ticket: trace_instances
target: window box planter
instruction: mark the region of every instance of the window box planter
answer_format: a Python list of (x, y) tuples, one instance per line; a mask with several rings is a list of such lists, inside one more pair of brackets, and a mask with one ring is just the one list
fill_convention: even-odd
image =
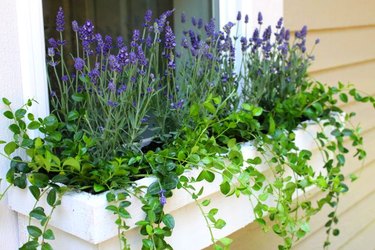
[[(104, 249), (108, 250), (119, 249), (119, 241), (117, 237), (117, 228), (114, 222), (116, 218), (111, 212), (105, 209), (107, 204), (105, 193), (94, 195), (83, 192), (71, 192), (64, 194), (61, 205), (57, 207), (49, 224), (53, 229), (56, 239), (51, 242), (55, 249), (76, 249), (85, 250)], [(176, 223), (172, 236), (166, 240), (176, 249), (199, 249), (212, 245), (207, 227), (198, 207), (188, 193), (181, 189), (174, 191), (173, 196), (166, 201), (165, 212), (172, 214), (175, 219)], [(224, 237), (244, 227), (255, 219), (249, 198), (245, 196), (236, 197), (236, 196), (225, 197), (219, 191), (220, 177), (211, 183), (204, 182), (204, 193), (200, 199), (210, 199), (212, 206), (219, 209), (218, 216), (228, 222), (222, 230), (213, 230), (216, 238)], [(18, 214), (19, 222), (19, 232), (20, 244), (27, 240), (28, 213), (32, 210), (35, 200), (29, 191), (16, 188), (11, 188), (9, 195), (9, 206)], [(141, 209), (141, 202), (132, 196), (130, 200), (132, 204), (128, 210), (133, 217), (126, 223), (131, 226), (126, 235), (132, 249), (141, 249), (142, 237), (139, 233), (139, 229), (133, 224), (145, 217)], [(295, 132), (297, 146), (301, 149), (307, 149), (314, 152), (317, 147), (314, 137), (321, 127), (315, 123), (308, 123), (305, 128), (300, 127)], [(257, 152), (250, 142), (242, 144), (242, 152), (245, 159), (257, 156)], [(316, 172), (321, 172), (322, 160), (320, 153), (316, 150), (312, 157), (312, 164)], [(137, 186), (148, 186), (153, 182), (153, 178), (145, 178), (137, 181)], [(272, 173), (266, 164), (260, 166), (262, 173), (272, 180)], [(43, 198), (38, 205), (49, 208)], [(195, 170), (188, 173), (193, 176), (198, 175), (199, 171)], [(234, 214), (232, 208), (237, 208)], [(330, 134), (328, 130), (325, 134)], [(270, 198), (268, 202), (273, 202)]]

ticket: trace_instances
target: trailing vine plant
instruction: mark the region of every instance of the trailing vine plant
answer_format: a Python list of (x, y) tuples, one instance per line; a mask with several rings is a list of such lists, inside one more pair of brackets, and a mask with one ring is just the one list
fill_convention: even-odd
[[(260, 35), (263, 16), (258, 14), (258, 26), (250, 37), (230, 34), (235, 23), (229, 23), (220, 31), (216, 30), (214, 19), (204, 25), (201, 19), (192, 19), (193, 28), (184, 32), (181, 47), (176, 49), (175, 36), (167, 20), (174, 12), (169, 10), (153, 21), (151, 11), (146, 12), (143, 31), (135, 30), (128, 48), (120, 36), (115, 47), (110, 37), (94, 33), (93, 24), (87, 20), (81, 27), (73, 20), (72, 26), (77, 42), (77, 55), (71, 55), (71, 62), (64, 51), (64, 14), (60, 7), (56, 21), (60, 39), (49, 39), (48, 55), (51, 73), (50, 80), (51, 114), (43, 118), (36, 117), (28, 111), (34, 101), (30, 100), (19, 109), (13, 110), (9, 99), (1, 99), (6, 108), (3, 114), (10, 122), (9, 129), (13, 136), (11, 141), (0, 141), (4, 146), (3, 156), (10, 160), (10, 166), (5, 178), (9, 185), (0, 196), (0, 200), (11, 186), (29, 190), (36, 201), (29, 215), (28, 240), (20, 249), (52, 249), (54, 234), (48, 225), (54, 211), (61, 203), (64, 192), (78, 190), (95, 194), (106, 192), (107, 210), (115, 215), (121, 249), (131, 249), (125, 234), (132, 225), (127, 222), (132, 216), (129, 211), (131, 204), (129, 197), (136, 197), (141, 203), (145, 217), (135, 223), (143, 237), (142, 249), (172, 249), (167, 238), (174, 234), (175, 221), (172, 215), (165, 212), (164, 207), (176, 189), (182, 189), (189, 194), (203, 216), (215, 249), (229, 249), (232, 239), (215, 237), (215, 230), (226, 226), (225, 218), (218, 218), (218, 211), (204, 195), (204, 183), (211, 183), (219, 177), (221, 184), (217, 187), (224, 196), (247, 196), (256, 220), (264, 230), (271, 230), (284, 240), (278, 249), (289, 249), (310, 231), (309, 220), (325, 206), (333, 208), (326, 223), (327, 237), (323, 247), (330, 245), (330, 235), (339, 235), (337, 209), (341, 194), (349, 190), (342, 169), (349, 156), (364, 160), (366, 154), (359, 128), (348, 126), (354, 113), (346, 114), (341, 110), (339, 101), (347, 103), (351, 97), (358, 102), (368, 102), (375, 106), (373, 97), (363, 95), (352, 86), (339, 83), (337, 87), (331, 87), (308, 79), (306, 72), (312, 60), (311, 53), (306, 52), (306, 26), (296, 33), (294, 42), (290, 42), (290, 32), (282, 26), (282, 18), (276, 25), (275, 42), (272, 38), (272, 29), (268, 26)], [(311, 126), (320, 127), (311, 134), (321, 155), (323, 164), (316, 167), (311, 149), (301, 148), (296, 140), (297, 131), (308, 131)], [(239, 40), (243, 54), (241, 71), (234, 74), (235, 44)], [(306, 192), (314, 188), (325, 195), (314, 204), (306, 196)], [(151, 177), (155, 181), (147, 187), (137, 185), (136, 179)], [(256, 150), (257, 155), (249, 158), (241, 149), (250, 146)], [(242, 20), (241, 13), (237, 13), (237, 26)], [(243, 25), (248, 25), (249, 18), (246, 14)], [(30, 136), (32, 130), (39, 132), (34, 138)], [(46, 200), (48, 207), (41, 206), (42, 199)], [(348, 152), (349, 143), (355, 151)], [(187, 23), (184, 14), (180, 21)], [(147, 145), (147, 137), (151, 137), (151, 143)]]

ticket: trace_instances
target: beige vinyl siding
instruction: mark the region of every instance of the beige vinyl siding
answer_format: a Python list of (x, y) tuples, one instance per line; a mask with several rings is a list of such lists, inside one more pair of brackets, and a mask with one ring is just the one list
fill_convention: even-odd
[[(287, 27), (294, 31), (299, 29), (305, 24), (309, 27), (308, 42), (310, 49), (316, 38), (320, 38), (321, 42), (314, 50), (316, 60), (310, 70), (311, 77), (317, 80), (334, 86), (338, 81), (354, 84), (356, 88), (370, 95), (375, 95), (375, 1), (361, 0), (284, 0), (284, 17)], [(342, 196), (338, 210), (340, 222), (338, 226), (340, 230), (340, 237), (331, 237), (332, 244), (330, 249), (360, 250), (375, 250), (375, 244), (375, 118), (375, 111), (370, 105), (351, 102), (341, 106), (347, 112), (357, 112), (353, 124), (360, 124), (363, 132), (365, 147), (368, 153), (368, 157), (364, 165), (353, 159), (347, 159), (347, 165), (344, 170), (345, 175), (348, 176), (353, 173), (359, 176), (358, 180), (349, 184), (350, 191)], [(232, 249), (241, 250), (262, 250), (277, 249), (278, 239), (272, 232), (264, 233), (255, 222), (231, 235), (234, 240)], [(330, 208), (325, 208), (322, 212), (314, 217), (311, 222), (311, 233), (295, 245), (294, 249), (302, 250), (323, 249), (323, 243), (326, 237), (324, 225)], [(310, 198), (313, 202), (323, 196), (319, 193), (314, 193)]]

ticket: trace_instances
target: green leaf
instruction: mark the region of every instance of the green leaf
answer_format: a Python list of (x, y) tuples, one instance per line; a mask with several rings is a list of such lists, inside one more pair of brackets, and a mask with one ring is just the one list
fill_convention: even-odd
[(41, 250), (53, 250), (52, 246), (48, 243), (47, 242), (43, 242), (42, 245)]
[(220, 187), (221, 193), (224, 193), (222, 194), (227, 195), (230, 191), (230, 184), (228, 182), (225, 182), (221, 183)]
[(8, 106), (12, 104), (11, 103), (7, 98), (2, 98), (3, 103)]
[(168, 228), (173, 229), (175, 226), (175, 221), (172, 215), (168, 214), (166, 214), (163, 218), (162, 220), (163, 222)]
[(207, 199), (205, 200), (201, 203), (203, 207), (204, 206), (208, 206), (210, 203), (211, 202), (210, 199)]
[(47, 229), (44, 233), (43, 235), (44, 239), (50, 240), (54, 240), (55, 238), (53, 231), (51, 229)]
[(259, 195), (259, 200), (262, 201), (266, 201), (269, 195), (268, 193), (263, 193)]
[(31, 173), (28, 178), (31, 184), (39, 188), (43, 188), (47, 186), (49, 181), (49, 179), (47, 175), (42, 173)]
[(5, 111), (3, 114), (6, 118), (11, 119), (15, 118), (14, 117), (13, 113), (10, 111)]
[(171, 190), (176, 188), (178, 183), (178, 178), (175, 174), (171, 173), (169, 175), (164, 178), (163, 177), (162, 184), (163, 188), (167, 190)]
[(7, 143), (4, 148), (4, 152), (8, 155), (11, 155), (18, 147), (18, 146), (14, 141), (10, 141), (12, 142)]
[(57, 197), (57, 192), (55, 188), (52, 188), (49, 192), (47, 196), (47, 202), (52, 208), (55, 205)]
[(74, 168), (75, 170), (80, 171), (81, 171), (81, 169), (80, 162), (74, 158), (70, 157), (68, 158), (63, 162), (63, 166), (70, 166)]
[(39, 200), (40, 196), (40, 189), (38, 187), (34, 186), (29, 186), (29, 189), (32, 194), (36, 200)]
[(347, 94), (343, 93), (342, 92), (339, 96), (340, 100), (345, 103), (349, 102), (348, 101), (348, 97)]
[(33, 130), (38, 129), (40, 127), (40, 123), (37, 121), (33, 121), (28, 124), (28, 129)]
[(79, 114), (77, 111), (73, 110), (74, 111), (70, 111), (68, 114), (68, 121), (73, 121), (78, 119), (80, 115)]
[(84, 100), (85, 99), (83, 94), (76, 93), (71, 96), (74, 101), (76, 102), (80, 102)]
[(106, 194), (106, 198), (107, 202), (111, 202), (115, 201), (116, 197), (114, 193), (113, 192), (109, 192)]
[(263, 113), (263, 109), (260, 107), (255, 107), (252, 111), (253, 116), (259, 116)]
[(97, 192), (97, 193), (102, 191), (105, 190), (105, 187), (102, 185), (96, 183), (95, 182), (93, 187), (95, 192)]
[(199, 175), (197, 178), (197, 181), (202, 181), (203, 179), (211, 183), (212, 182), (213, 182), (215, 178), (215, 174), (209, 171), (205, 170), (203, 170)]
[(272, 135), (275, 131), (275, 126), (276, 128), (275, 122), (272, 116), (269, 116), (269, 129), (268, 133)]
[(200, 108), (198, 104), (196, 103), (194, 103), (190, 108), (190, 116), (195, 117), (197, 117), (199, 114), (199, 110)]
[(160, 185), (158, 181), (156, 181), (152, 183), (148, 188), (147, 193), (152, 194), (150, 195), (155, 195), (160, 193), (161, 189)]
[(226, 224), (226, 222), (224, 220), (220, 219), (219, 219), (214, 223), (214, 227), (217, 229), (222, 229)]
[(14, 181), (14, 185), (22, 189), (26, 188), (27, 184), (26, 180), (26, 176), (27, 175), (23, 174), (20, 176), (15, 178)]
[(147, 249), (154, 249), (154, 245), (152, 241), (149, 239), (143, 239), (142, 242), (143, 246)]
[(205, 103), (204, 101), (204, 106), (206, 110), (213, 114), (215, 114), (216, 110), (215, 106), (210, 102), (212, 101), (206, 101)]
[(15, 124), (11, 124), (9, 127), (9, 130), (13, 132), (15, 134), (20, 134), (21, 131), (19, 126)]
[(58, 126), (58, 122), (57, 118), (53, 115), (50, 115), (44, 118), (44, 122), (45, 126), (50, 127), (56, 127)]
[(334, 229), (333, 231), (333, 235), (336, 236), (338, 236), (340, 234), (340, 230), (338, 229)]
[(218, 240), (225, 246), (229, 246), (233, 241), (232, 239), (225, 237)]
[(46, 218), (46, 215), (43, 208), (41, 207), (36, 207), (36, 208), (32, 210), (29, 214), (29, 216), (36, 219), (40, 221)]
[(311, 229), (310, 228), (309, 224), (306, 222), (304, 222), (301, 226), (300, 228), (302, 228), (300, 229), (307, 233), (310, 232)]
[(116, 214), (118, 213), (118, 208), (117, 207), (113, 205), (110, 205), (108, 206), (104, 209), (111, 211)]
[(37, 249), (39, 245), (39, 243), (38, 242), (33, 240), (34, 241), (29, 241), (27, 242), (18, 249), (20, 250), (37, 250)]
[(35, 226), (29, 225), (28, 227), (27, 225), (27, 230), (30, 236), (35, 237), (33, 238), (37, 238), (41, 236), (42, 234), (42, 230)]
[(17, 111), (16, 109), (14, 116), (15, 114), (16, 119), (22, 119), (25, 115), (27, 111), (24, 109), (18, 109)]

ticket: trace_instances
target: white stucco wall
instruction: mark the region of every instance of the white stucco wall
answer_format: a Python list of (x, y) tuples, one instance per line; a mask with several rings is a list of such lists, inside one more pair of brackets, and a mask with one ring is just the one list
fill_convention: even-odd
[[(23, 101), (22, 89), (20, 71), (20, 56), (18, 42), (16, 1), (12, 0), (1, 0), (0, 17), (0, 97), (7, 97), (12, 100), (15, 105), (20, 105)], [(18, 238), (16, 214), (8, 209), (6, 197), (0, 203), (0, 249), (7, 250), (18, 249)], [(6, 131), (9, 124), (1, 115), (0, 120), (0, 136), (5, 140), (10, 139), (5, 131)], [(0, 173), (2, 177), (5, 174), (10, 163), (2, 157), (0, 157)], [(5, 110), (2, 102), (0, 105), (0, 109)], [(4, 189), (5, 185), (0, 188)], [(0, 150), (3, 150), (1, 146)]]

